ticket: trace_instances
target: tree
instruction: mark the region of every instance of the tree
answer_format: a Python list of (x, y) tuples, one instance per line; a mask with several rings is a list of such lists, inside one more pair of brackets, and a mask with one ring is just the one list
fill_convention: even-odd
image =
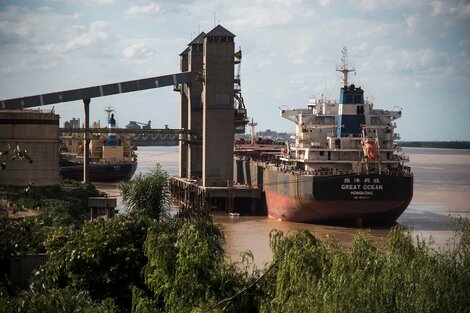
[(144, 215), (157, 220), (168, 215), (170, 207), (170, 199), (169, 178), (167, 172), (164, 171), (161, 166), (157, 164), (156, 168), (152, 170), (150, 174), (145, 175), (141, 174), (138, 175), (130, 181), (121, 181), (118, 186), (128, 210), (129, 214), (133, 214)]
[(135, 218), (131, 216), (124, 216), (120, 215), (109, 220), (99, 219), (84, 224), (82, 228), (75, 230), (68, 228), (59, 228), (50, 236), (46, 242), (47, 253), (49, 258), (47, 262), (40, 270), (35, 286), (45, 286), (49, 288), (62, 288), (69, 287), (88, 292), (93, 300), (101, 301), (107, 298), (114, 298), (118, 307), (130, 309), (132, 296), (131, 286), (145, 287), (140, 274), (147, 260), (143, 253), (142, 248), (146, 235), (149, 220)]
[(146, 286), (154, 293), (151, 295), (135, 292), (134, 307), (141, 309), (145, 306), (148, 312), (154, 312), (155, 306), (160, 310), (167, 312), (203, 312), (210, 311), (215, 312), (224, 310), (226, 312), (250, 312), (254, 307), (253, 296), (247, 293), (240, 296), (237, 301), (229, 302), (219, 307), (215, 306), (219, 301), (233, 295), (239, 290), (250, 283), (254, 278), (247, 270), (241, 270), (236, 264), (224, 262), (223, 253), (223, 234), (219, 227), (213, 224), (208, 209), (199, 207), (185, 208), (172, 219), (164, 220), (154, 224), (150, 227), (144, 247), (145, 254), (148, 258), (148, 263), (145, 267), (144, 274)]
[(354, 239), (349, 250), (345, 250), (332, 240), (318, 241), (309, 231), (301, 231), (285, 236), (281, 233), (273, 233), (271, 240), (274, 255), (273, 260), (273, 269), (261, 283), (261, 291), (265, 296), (260, 299), (260, 312), (301, 312), (305, 311), (318, 312), (468, 312), (470, 288), (469, 249), (470, 228), (468, 222), (463, 227), (460, 243), (447, 251), (437, 251), (432, 249), (430, 243), (420, 240), (414, 241), (409, 231), (397, 228), (392, 229), (388, 237), (388, 246), (382, 250), (375, 247), (365, 232), (359, 232)]
[[(113, 313), (118, 312), (117, 308), (113, 300), (109, 298), (102, 301), (93, 301), (90, 296), (86, 291), (67, 288), (58, 289), (54, 288), (54, 289), (43, 290), (31, 292), (24, 292), (15, 298), (3, 299), (8, 301), (8, 306), (5, 306), (5, 312), (32, 313), (54, 312), (69, 313)], [(0, 309), (2, 307), (0, 301)]]
[(24, 218), (16, 220), (9, 220), (6, 215), (0, 215), (0, 287), (2, 286), (8, 287), (8, 291), (12, 291), (9, 281), (10, 271), (9, 273), (11, 256), (16, 256), (44, 252), (45, 250), (43, 242), (46, 238), (46, 231), (41, 227), (36, 218)]

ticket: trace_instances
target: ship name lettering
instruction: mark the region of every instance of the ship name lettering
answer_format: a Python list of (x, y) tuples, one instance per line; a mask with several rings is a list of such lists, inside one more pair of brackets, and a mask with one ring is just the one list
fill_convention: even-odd
[(342, 184), (341, 187), (342, 190), (383, 190), (383, 185), (381, 184), (368, 184), (364, 185), (356, 184)]
[(365, 190), (383, 190), (383, 185), (364, 185), (363, 188)]
[(361, 195), (373, 195), (373, 191), (351, 191), (350, 194), (354, 196)]
[(349, 184), (343, 184), (342, 186), (341, 184), (341, 189), (344, 190), (359, 190), (361, 189), (361, 185)]

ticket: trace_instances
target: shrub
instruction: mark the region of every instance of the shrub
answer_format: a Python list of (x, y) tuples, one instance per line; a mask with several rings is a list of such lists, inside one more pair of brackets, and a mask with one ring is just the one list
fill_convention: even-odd
[(322, 312), (469, 312), (470, 278), (468, 244), (469, 228), (464, 228), (460, 243), (453, 249), (442, 251), (432, 250), (429, 243), (418, 239), (415, 244), (410, 232), (397, 228), (392, 229), (388, 237), (388, 245), (385, 252), (375, 248), (366, 234), (361, 232), (356, 235), (349, 251), (345, 251), (338, 245), (330, 241), (320, 242), (307, 231), (301, 231), (285, 236), (281, 233), (273, 233), (271, 240), (274, 254), (273, 261), (273, 270), (260, 287), (266, 296), (260, 299), (260, 312), (297, 312), (301, 311)]
[(85, 223), (81, 229), (60, 228), (50, 235), (46, 243), (47, 253), (49, 257), (48, 262), (42, 267), (35, 287), (44, 285), (50, 288), (60, 288), (69, 287), (87, 291), (94, 300), (103, 300), (109, 297), (115, 299), (118, 306), (130, 309), (132, 294), (131, 289), (132, 285), (143, 287), (143, 281), (140, 275), (142, 269), (146, 262), (146, 258), (143, 253), (142, 248), (146, 235), (148, 220), (137, 219), (127, 216), (117, 216), (109, 220), (99, 219)]
[(102, 301), (93, 301), (87, 292), (82, 290), (77, 290), (70, 288), (56, 289), (43, 290), (40, 292), (25, 292), (11, 302), (9, 311), (5, 312), (34, 313), (54, 312), (69, 313), (109, 313), (118, 312), (113, 300), (111, 299), (106, 299)]
[(230, 301), (218, 306), (217, 302), (234, 295), (240, 290), (254, 280), (255, 276), (249, 275), (247, 270), (241, 270), (236, 264), (224, 263), (222, 246), (223, 242), (223, 234), (219, 228), (213, 224), (207, 209), (199, 208), (185, 208), (174, 218), (156, 223), (149, 229), (144, 248), (148, 261), (144, 273), (146, 285), (153, 293), (150, 298), (141, 295), (138, 302), (142, 304), (151, 301), (161, 310), (167, 312), (205, 312), (209, 311), (216, 312), (224, 310), (226, 312), (249, 312), (255, 307), (253, 298), (251, 294), (245, 293), (239, 296), (236, 301)]
[(166, 217), (169, 211), (170, 205), (170, 198), (169, 179), (168, 175), (159, 164), (157, 167), (151, 171), (151, 173), (146, 175), (140, 174), (129, 181), (121, 181), (118, 186), (123, 198), (123, 200), (127, 207), (128, 212), (131, 214), (143, 215), (158, 220), (162, 217)]

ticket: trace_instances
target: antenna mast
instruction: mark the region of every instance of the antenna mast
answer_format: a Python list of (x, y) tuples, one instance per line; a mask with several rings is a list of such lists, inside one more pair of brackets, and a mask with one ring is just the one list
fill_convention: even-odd
[(259, 125), (253, 121), (253, 117), (251, 121), (248, 125), (249, 126), (251, 126), (251, 145), (254, 145), (255, 133), (255, 126)]
[(108, 105), (107, 109), (106, 107), (104, 111), (107, 112), (107, 122), (109, 122), (111, 114), (111, 112), (114, 112), (115, 111), (112, 107)]
[(348, 83), (348, 73), (351, 72), (355, 72), (355, 68), (354, 67), (350, 68), (348, 66), (347, 50), (346, 46), (342, 49), (341, 53), (342, 52), (341, 64), (337, 66), (336, 71), (342, 72), (343, 74), (343, 78), (342, 78), (344, 85), (345, 89), (347, 87)]

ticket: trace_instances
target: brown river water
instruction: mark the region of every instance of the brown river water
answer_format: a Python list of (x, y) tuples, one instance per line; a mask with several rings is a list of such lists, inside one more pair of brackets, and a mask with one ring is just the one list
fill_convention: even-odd
[[(404, 152), (410, 156), (410, 165), (414, 174), (414, 195), (412, 201), (407, 209), (398, 220), (399, 224), (411, 230), (413, 234), (423, 238), (431, 238), (437, 248), (445, 248), (454, 234), (451, 228), (449, 216), (462, 215), (470, 218), (470, 150), (439, 149), (429, 148), (403, 148)], [(344, 246), (348, 246), (357, 232), (362, 229), (351, 227), (342, 227), (300, 223), (272, 220), (265, 217), (256, 217), (248, 216), (232, 217), (217, 212), (214, 216), (214, 222), (221, 225), (225, 233), (227, 257), (235, 261), (240, 260), (240, 253), (249, 249), (253, 253), (256, 264), (260, 266), (270, 261), (272, 255), (269, 245), (269, 234), (274, 228), (287, 233), (302, 229), (308, 229), (320, 238), (332, 236)], [(138, 154), (139, 163), (136, 174), (141, 173), (148, 173), (158, 163), (171, 175), (178, 175), (178, 147), (139, 147)], [(116, 183), (94, 183), (98, 188), (112, 196), (118, 197), (118, 210), (125, 211)], [(390, 228), (367, 229), (372, 240), (379, 245), (383, 245)]]

